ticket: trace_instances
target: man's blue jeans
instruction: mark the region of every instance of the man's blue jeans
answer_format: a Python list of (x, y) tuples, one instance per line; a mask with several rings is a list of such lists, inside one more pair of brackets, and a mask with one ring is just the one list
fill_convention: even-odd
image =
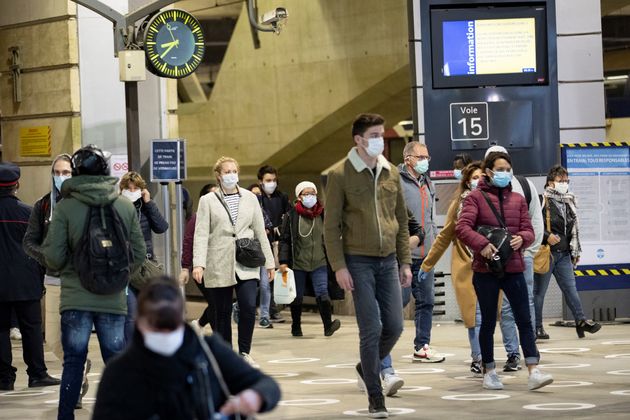
[(361, 364), (368, 395), (380, 395), (382, 391), (380, 379), (380, 363), (383, 358), (390, 353), (401, 334), (403, 329), (402, 310), (402, 301), (398, 267), (395, 254), (384, 257), (374, 257), (345, 255), (346, 263), (354, 284), (353, 297), (357, 322), (359, 330)]
[(124, 348), (124, 333), (125, 315), (73, 310), (66, 310), (61, 315), (61, 336), (64, 355), (64, 361), (61, 381), (58, 420), (74, 419), (74, 410), (78, 400), (82, 384), (84, 368), (88, 351), (89, 341), (93, 325), (95, 327), (103, 360), (105, 362)]
[(468, 331), (469, 343), (471, 350), (471, 357), (473, 361), (480, 362), (481, 360), (481, 350), (479, 342), (479, 334), (481, 327), (481, 313), (479, 303), (477, 303), (476, 307), (475, 322), (475, 326), (467, 329)]
[(549, 271), (544, 274), (536, 274), (536, 280), (534, 286), (534, 291), (536, 322), (535, 325), (541, 328), (543, 318), (542, 316), (544, 299), (550, 280), (552, 274), (553, 274), (562, 292), (564, 298), (571, 311), (576, 322), (585, 319), (582, 305), (576, 287), (573, 264), (571, 260), (571, 256), (569, 252), (553, 252)]
[[(504, 346), (508, 357), (515, 356), (520, 356), (519, 347), (519, 341), (517, 333), (517, 329), (513, 312), (507, 297), (504, 292), (502, 304), (500, 326), (502, 334)], [(527, 288), (529, 303), (529, 307), (532, 329), (535, 325), (534, 288), (533, 256), (524, 256), (525, 268), (524, 275)]]
[(264, 266), (260, 268), (260, 279), (259, 283), (260, 291), (260, 314), (259, 318), (261, 319), (265, 318), (269, 321), (269, 314), (271, 298), (271, 285), (273, 284), (268, 281), (268, 276), (266, 268)]

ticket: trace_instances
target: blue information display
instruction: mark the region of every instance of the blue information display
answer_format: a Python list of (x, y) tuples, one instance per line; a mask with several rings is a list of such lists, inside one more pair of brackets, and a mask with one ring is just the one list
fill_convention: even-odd
[(151, 168), (151, 182), (178, 182), (186, 179), (186, 153), (185, 140), (181, 139), (164, 139), (162, 140), (151, 140), (151, 147), (150, 164)]

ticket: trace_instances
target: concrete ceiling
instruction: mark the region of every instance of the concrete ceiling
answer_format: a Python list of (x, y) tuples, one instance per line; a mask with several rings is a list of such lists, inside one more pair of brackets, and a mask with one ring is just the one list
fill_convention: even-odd
[(191, 13), (199, 20), (205, 20), (225, 18), (237, 18), (241, 11), (245, 2), (244, 0), (185, 0), (183, 1), (178, 1), (175, 5), (175, 7), (183, 9)]

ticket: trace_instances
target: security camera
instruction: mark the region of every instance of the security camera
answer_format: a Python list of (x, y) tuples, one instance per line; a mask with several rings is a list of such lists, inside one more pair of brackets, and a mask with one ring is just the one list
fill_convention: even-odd
[(279, 7), (271, 11), (264, 13), (261, 19), (261, 23), (271, 25), (275, 27), (280, 22), (284, 20), (288, 17), (288, 13), (286, 9), (282, 7)]

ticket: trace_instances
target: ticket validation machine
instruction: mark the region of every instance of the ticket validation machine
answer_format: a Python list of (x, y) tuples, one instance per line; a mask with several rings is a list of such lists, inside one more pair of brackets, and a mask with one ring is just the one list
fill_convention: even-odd
[(499, 0), (491, 2), (480, 0), (423, 0), (421, 4), (422, 55), (425, 140), (431, 151), (433, 169), (450, 169), (453, 155), (459, 152), (468, 152), (475, 158), (482, 158), (485, 151), (491, 144), (499, 144), (507, 148), (515, 161), (518, 172), (528, 174), (541, 174), (558, 161), (559, 123), (556, 55), (555, 0), (527, 1)]

